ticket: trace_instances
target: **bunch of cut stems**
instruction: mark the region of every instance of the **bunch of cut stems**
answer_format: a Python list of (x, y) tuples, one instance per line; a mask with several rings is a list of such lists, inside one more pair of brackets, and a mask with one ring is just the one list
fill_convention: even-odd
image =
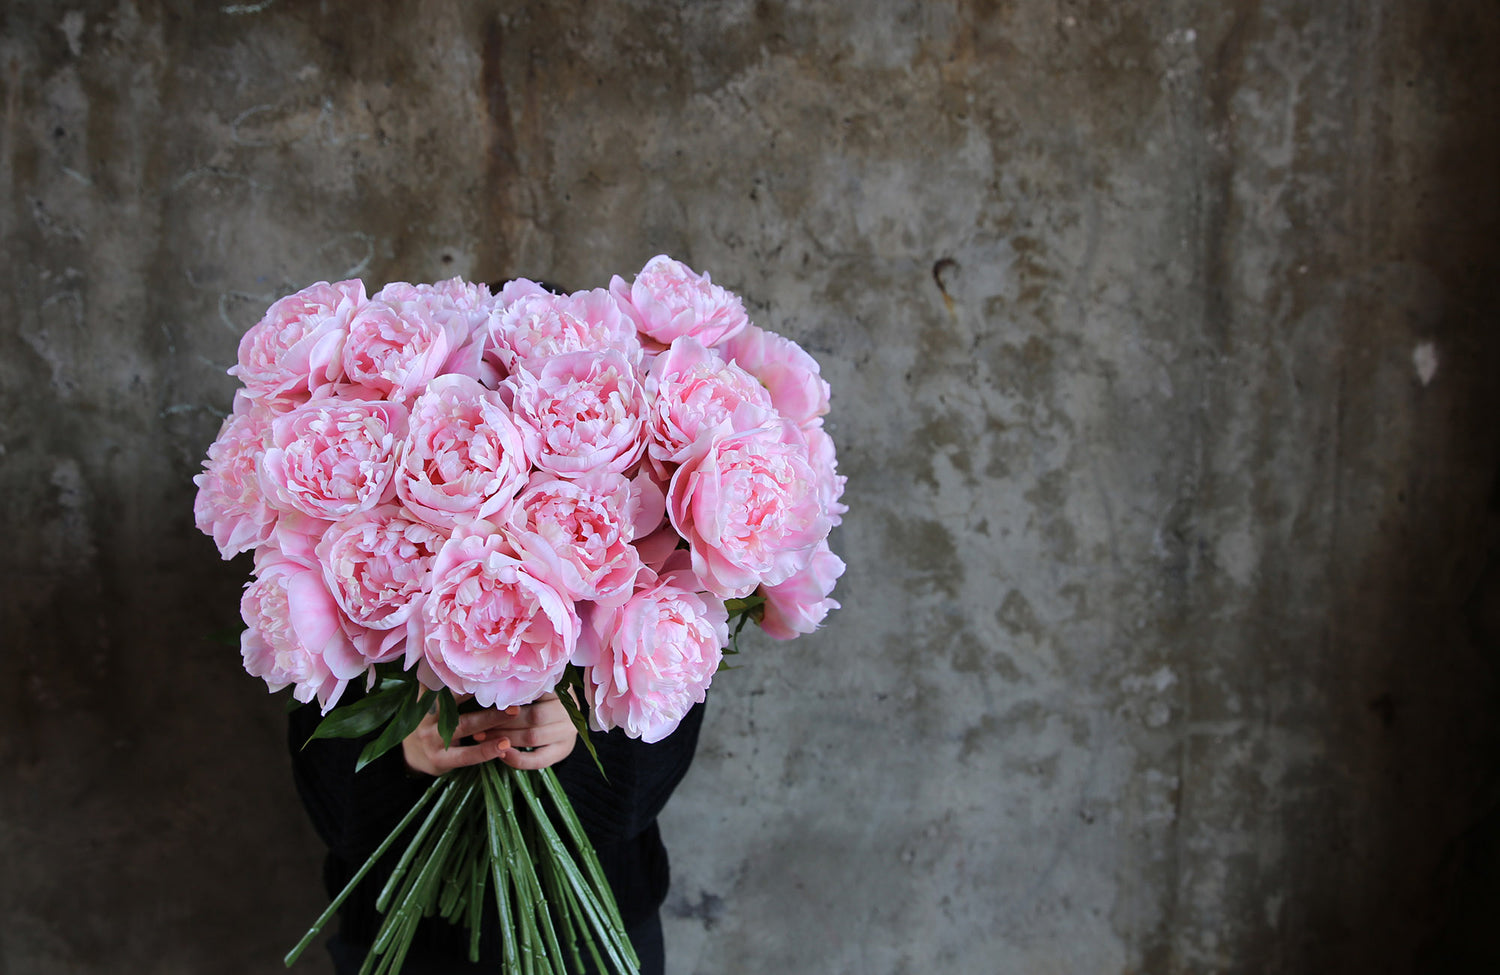
[(469, 930), (469, 960), (478, 962), (484, 909), (488, 901), (498, 913), (503, 975), (566, 975), (583, 971), (585, 953), (597, 971), (636, 975), (640, 966), (595, 853), (552, 769), (523, 772), (494, 761), (450, 771), (435, 780), (284, 959), (291, 966), (373, 867), (420, 817), (420, 823), (376, 900), (383, 919), (360, 975), (393, 975), (399, 973), (421, 920), (434, 916)]

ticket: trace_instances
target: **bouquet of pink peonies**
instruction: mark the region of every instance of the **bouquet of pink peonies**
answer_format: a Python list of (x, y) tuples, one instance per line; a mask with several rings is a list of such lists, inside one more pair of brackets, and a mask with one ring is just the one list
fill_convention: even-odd
[[(665, 737), (704, 695), (732, 638), (752, 619), (777, 640), (813, 631), (836, 604), (829, 596), (844, 567), (826, 541), (844, 510), (833, 442), (822, 427), (830, 393), (815, 361), (793, 341), (750, 324), (740, 298), (675, 260), (658, 255), (631, 281), (562, 296), (521, 278), (498, 291), (454, 279), (433, 285), (389, 284), (370, 298), (359, 280), (316, 284), (276, 302), (242, 340), (233, 373), (243, 385), (196, 482), (195, 520), (226, 559), (253, 549), (256, 568), (241, 602), (245, 670), (326, 714), (315, 736), (370, 737), (361, 766), (400, 743), (432, 708), (450, 741), (462, 706), (506, 708), (555, 690), (582, 732), (618, 728), (649, 743)], [(635, 960), (596, 860), (551, 771), (523, 772), (492, 762), (442, 775), (287, 959), (290, 964), (370, 868), (410, 825), (417, 827), (379, 899), (385, 922), (364, 970), (398, 971), (417, 922), (433, 913), (469, 926), (476, 953), (481, 909), (488, 895), (499, 911), (508, 971), (565, 972), (587, 953), (599, 967), (634, 972)], [(351, 680), (366, 688), (358, 702), (335, 708)]]

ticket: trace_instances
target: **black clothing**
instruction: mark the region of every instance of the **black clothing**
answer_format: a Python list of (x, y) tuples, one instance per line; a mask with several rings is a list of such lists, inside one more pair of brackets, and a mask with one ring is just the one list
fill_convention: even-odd
[[(649, 746), (617, 731), (590, 735), (609, 779), (602, 777), (587, 749), (580, 745), (554, 769), (598, 855), (646, 973), (661, 970), (659, 908), (665, 897), (669, 880), (668, 859), (655, 820), (691, 763), (702, 721), (704, 705), (696, 705), (673, 734)], [(366, 740), (320, 739), (303, 746), (321, 718), (316, 705), (304, 705), (290, 714), (288, 737), (297, 789), (314, 826), (330, 849), (324, 865), (324, 882), (330, 898), (336, 895), (430, 784), (431, 778), (409, 774), (398, 747), (355, 774), (353, 766)], [(340, 909), (338, 935), (329, 950), (352, 961), (351, 973), (356, 970), (379, 928), (380, 916), (373, 904), (399, 854), (399, 844), (366, 877)], [(404, 972), (467, 972), (468, 934), (436, 918), (427, 918), (418, 928)], [(480, 957), (488, 972), (498, 971), (499, 937), (494, 910), (486, 910)], [(647, 959), (654, 942), (655, 958)]]
[[(659, 914), (655, 912), (639, 925), (627, 926), (627, 933), (641, 963), (641, 975), (664, 975), (665, 967), (664, 945)], [(409, 955), (402, 967), (401, 975), (494, 975), (499, 970), (494, 962), (475, 964), (468, 962), (467, 956), (457, 959), (447, 956), (414, 957)], [(336, 975), (357, 975), (369, 946), (353, 947), (336, 934), (327, 946), (334, 962)], [(587, 968), (579, 975), (600, 975), (585, 956)]]

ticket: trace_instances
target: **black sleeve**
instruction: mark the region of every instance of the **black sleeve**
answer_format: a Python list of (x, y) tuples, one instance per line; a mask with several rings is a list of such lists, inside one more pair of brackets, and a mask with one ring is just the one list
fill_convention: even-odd
[(296, 787), (313, 825), (333, 855), (344, 862), (362, 864), (410, 809), (432, 780), (408, 774), (400, 748), (391, 750), (356, 774), (356, 759), (369, 739), (331, 739), (307, 740), (322, 718), (317, 705), (308, 704), (292, 711), (288, 724), (288, 741)]
[(695, 705), (672, 734), (652, 745), (627, 737), (621, 730), (589, 733), (607, 777), (602, 776), (591, 755), (581, 744), (554, 769), (586, 832), (597, 847), (633, 839), (651, 826), (692, 763), (703, 718), (704, 704)]
[[(356, 774), (353, 767), (367, 739), (320, 739), (305, 743), (321, 719), (317, 706), (309, 704), (296, 709), (289, 718), (288, 743), (297, 790), (317, 832), (334, 855), (345, 862), (362, 863), (412, 806), (432, 780), (408, 774), (400, 752), (395, 748)], [(692, 763), (703, 718), (704, 704), (694, 705), (677, 729), (662, 741), (648, 745), (619, 731), (589, 733), (608, 778), (602, 776), (587, 748), (580, 746), (553, 768), (592, 842), (601, 845), (633, 839), (652, 824)]]

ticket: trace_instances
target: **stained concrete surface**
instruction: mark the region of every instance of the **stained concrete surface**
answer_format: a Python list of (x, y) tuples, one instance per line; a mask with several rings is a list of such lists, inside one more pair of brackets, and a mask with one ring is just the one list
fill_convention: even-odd
[(1495, 654), (1500, 641), (1495, 330), (1500, 10), (1485, 2), (987, 2), (249, 3), (14, 3), (1, 9), (0, 294), (0, 666), (0, 973), (269, 972), (319, 908), (317, 846), (298, 809), (281, 752), (281, 708), (211, 634), (233, 625), (245, 563), (222, 564), (191, 523), (192, 476), (229, 403), (235, 340), (275, 297), (315, 280), (543, 277), (584, 287), (666, 250), (745, 294), (756, 321), (801, 341), (823, 362), (851, 512), (833, 540), (849, 566), (828, 628), (789, 645), (761, 641), (715, 692), (698, 764), (664, 817), (676, 878), (666, 911), (671, 973), (1492, 972), (1500, 955), (1491, 927), (1500, 876)]

